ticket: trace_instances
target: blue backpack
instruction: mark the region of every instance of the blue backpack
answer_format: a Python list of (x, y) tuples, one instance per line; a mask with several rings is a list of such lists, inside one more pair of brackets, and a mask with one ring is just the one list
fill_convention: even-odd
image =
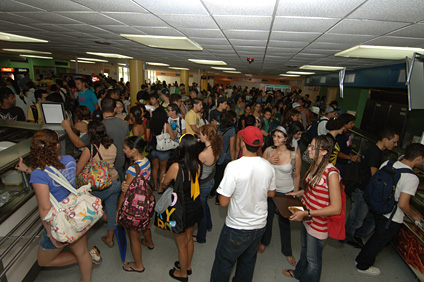
[(366, 188), (364, 192), (364, 198), (370, 209), (373, 213), (378, 214), (387, 214), (391, 212), (388, 224), (393, 217), (396, 211), (397, 207), (397, 202), (395, 199), (395, 192), (397, 184), (400, 178), (402, 173), (409, 173), (413, 174), (413, 171), (411, 169), (403, 168), (397, 169), (393, 168), (394, 161), (389, 161), (386, 165), (377, 171), (370, 179)]

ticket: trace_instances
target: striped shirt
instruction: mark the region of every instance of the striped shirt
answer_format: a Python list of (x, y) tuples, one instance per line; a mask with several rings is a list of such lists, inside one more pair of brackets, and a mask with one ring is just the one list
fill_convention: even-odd
[[(312, 211), (321, 209), (326, 207), (330, 205), (329, 192), (328, 184), (327, 180), (329, 175), (334, 172), (338, 171), (333, 164), (329, 163), (323, 173), (323, 175), (319, 183), (313, 187), (308, 185), (308, 189), (305, 192), (302, 201), (303, 205), (308, 209)], [(304, 224), (307, 231), (310, 235), (318, 239), (323, 240), (327, 238), (328, 236), (327, 217), (313, 216), (310, 221), (305, 221)], [(309, 181), (309, 177), (306, 180), (307, 183)]]
[[(149, 160), (146, 158), (142, 159), (144, 160), (138, 160), (134, 162), (137, 163), (139, 165), (141, 172), (146, 180), (148, 180), (150, 179), (150, 175), (151, 169)], [(136, 174), (136, 170), (133, 164), (126, 170), (128, 171), (126, 172), (135, 177), (137, 176)]]

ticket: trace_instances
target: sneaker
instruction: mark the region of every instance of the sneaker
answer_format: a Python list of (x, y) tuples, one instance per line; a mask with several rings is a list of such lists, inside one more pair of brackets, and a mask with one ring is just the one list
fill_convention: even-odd
[(93, 264), (98, 265), (100, 265), (102, 262), (102, 257), (100, 255), (100, 250), (95, 246), (93, 246), (93, 247), (89, 252), (91, 256)]
[(357, 268), (357, 271), (360, 273), (366, 274), (368, 275), (377, 276), (381, 274), (381, 272), (379, 268), (372, 266), (369, 267), (369, 268), (365, 270), (361, 270)]

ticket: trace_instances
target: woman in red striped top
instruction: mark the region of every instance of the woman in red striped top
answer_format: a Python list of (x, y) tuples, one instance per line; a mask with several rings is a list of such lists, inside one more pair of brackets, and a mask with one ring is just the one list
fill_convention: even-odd
[(288, 269), (283, 271), (284, 276), (292, 277), (304, 282), (318, 282), (320, 279), (322, 264), (322, 252), (324, 244), (324, 240), (328, 237), (327, 222), (327, 216), (337, 215), (341, 213), (342, 203), (340, 189), (340, 178), (338, 170), (330, 162), (330, 155), (333, 150), (333, 140), (327, 136), (324, 135), (314, 138), (308, 148), (309, 157), (313, 160), (308, 170), (305, 174), (305, 189), (297, 192), (290, 193), (287, 195), (299, 196), (303, 196), (302, 200), (305, 210), (297, 212), (290, 217), (290, 220), (297, 221), (305, 220), (302, 225), (301, 234), (301, 239), (302, 245), (300, 258), (294, 270)]

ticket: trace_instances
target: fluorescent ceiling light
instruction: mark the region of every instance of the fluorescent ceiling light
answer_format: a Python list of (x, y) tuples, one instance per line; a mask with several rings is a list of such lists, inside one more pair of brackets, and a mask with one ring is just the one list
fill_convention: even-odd
[(233, 68), (221, 67), (211, 67), (212, 69), (221, 70), (234, 71), (237, 69)]
[(387, 46), (358, 45), (351, 48), (340, 52), (335, 54), (335, 56), (342, 57), (364, 58), (375, 59), (398, 60), (404, 59), (406, 57), (412, 57), (414, 52), (424, 54), (424, 49), (420, 48), (399, 47)]
[(196, 59), (187, 59), (190, 61), (198, 64), (213, 65), (228, 65), (223, 61), (208, 60)]
[(300, 75), (292, 74), (279, 74), (279, 76), (288, 77), (300, 77)]
[(127, 66), (127, 64), (123, 63), (118, 63), (118, 65), (123, 66)]
[(303, 65), (305, 66), (301, 66), (300, 69), (310, 70), (327, 71), (334, 71), (341, 70), (345, 67), (328, 66), (310, 65)]
[(177, 67), (169, 67), (169, 69), (182, 70), (191, 70), (189, 68)]
[(128, 59), (133, 59), (133, 58), (128, 56), (117, 54), (111, 53), (107, 53), (91, 52), (86, 52), (87, 54), (92, 55), (107, 57), (111, 58)]
[[(80, 60), (78, 60), (78, 63), (95, 64), (95, 62)], [(69, 60), (72, 62), (76, 63), (76, 60)]]
[(78, 60), (82, 60), (96, 62), (109, 62), (106, 60), (99, 59), (93, 58), (86, 58), (78, 57)]
[(245, 76), (252, 77), (252, 74), (245, 74)]
[(23, 53), (32, 54), (40, 54), (49, 55), (53, 53), (49, 52), (45, 52), (33, 50), (25, 49), (3, 49), (4, 51), (11, 52)]
[(292, 74), (305, 75), (311, 75), (315, 74), (314, 72), (310, 72), (294, 71), (287, 71), (288, 74)]
[(232, 73), (237, 74), (242, 72), (239, 71), (224, 71), (222, 72), (228, 73)]
[(21, 42), (40, 43), (46, 43), (49, 41), (30, 37), (23, 36), (12, 34), (1, 32), (0, 33), (0, 40), (8, 41), (13, 42)]
[(200, 45), (194, 42), (186, 37), (159, 36), (142, 35), (124, 34), (120, 34), (120, 36), (141, 44), (154, 48), (170, 49), (179, 50), (201, 51), (204, 49)]
[(151, 62), (147, 62), (148, 65), (161, 66), (169, 66), (169, 64), (161, 63)]
[(53, 57), (40, 56), (34, 55), (19, 55), (22, 57), (36, 58), (47, 59), (53, 59)]

